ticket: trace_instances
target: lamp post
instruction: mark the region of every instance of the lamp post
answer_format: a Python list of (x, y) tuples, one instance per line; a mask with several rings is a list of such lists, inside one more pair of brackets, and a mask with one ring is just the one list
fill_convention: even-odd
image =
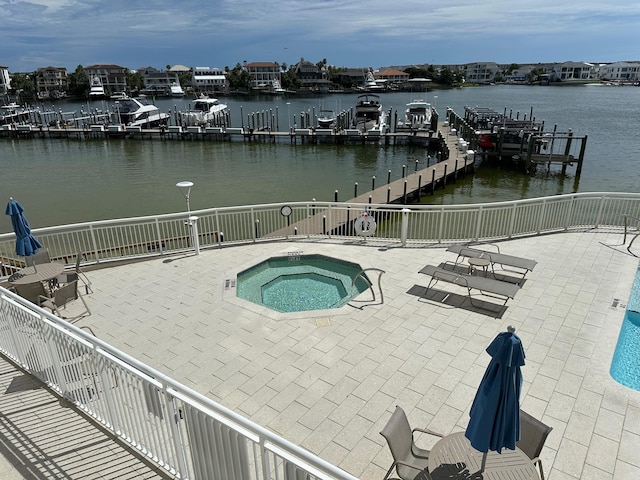
[(180, 190), (185, 198), (187, 207), (187, 211), (188, 219), (186, 224), (188, 225), (189, 229), (190, 238), (196, 254), (199, 255), (200, 251), (199, 246), (199, 238), (197, 224), (198, 216), (191, 216), (190, 211), (190, 193), (194, 183), (190, 181), (182, 181), (175, 184)]

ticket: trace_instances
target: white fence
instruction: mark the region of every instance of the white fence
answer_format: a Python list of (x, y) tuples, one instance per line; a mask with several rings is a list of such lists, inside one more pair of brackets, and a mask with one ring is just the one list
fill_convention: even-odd
[[(118, 435), (152, 460), (180, 478), (201, 480), (218, 478), (244, 480), (355, 479), (347, 473), (163, 375), (103, 342), (0, 287), (0, 351), (57, 392), (72, 401), (104, 427)], [(390, 242), (420, 244), (492, 240), (560, 231), (601, 227), (624, 227), (628, 218), (640, 218), (640, 194), (587, 193), (492, 204), (439, 206), (354, 205), (334, 203), (290, 203), (291, 214), (287, 216), (282, 204), (198, 210), (197, 228), (182, 214), (176, 214), (96, 222), (39, 229), (33, 231), (55, 259), (72, 264), (78, 251), (82, 253), (87, 264), (166, 254), (196, 248), (194, 242), (205, 248), (232, 244), (299, 237), (312, 238), (357, 238), (356, 219), (366, 210), (377, 223), (373, 238)], [(15, 234), (2, 234), (0, 238), (0, 254), (4, 276), (23, 265), (22, 259), (13, 254)]]
[[(612, 193), (579, 193), (507, 202), (468, 205), (410, 206), (355, 204), (324, 202), (302, 202), (207, 209), (192, 212), (192, 220), (188, 222), (186, 214), (172, 214), (85, 223), (37, 229), (33, 232), (47, 248), (54, 260), (72, 264), (78, 252), (82, 253), (85, 264), (90, 264), (179, 252), (190, 249), (299, 237), (312, 238), (357, 238), (356, 220), (366, 210), (378, 223), (372, 238), (391, 242), (419, 244), (494, 240), (574, 229), (595, 228), (605, 226), (622, 227), (625, 217), (640, 217), (640, 194)], [(24, 260), (14, 254), (14, 234), (0, 234), (0, 277), (24, 266)], [(282, 215), (282, 208), (285, 204), (292, 209), (290, 215)]]
[(50, 388), (71, 401), (102, 425), (178, 478), (201, 480), (217, 479), (240, 480), (302, 480), (325, 479), (356, 480), (354, 477), (310, 453), (180, 384), (87, 333), (33, 305), (0, 287), (0, 351), (30, 373), (45, 382)]

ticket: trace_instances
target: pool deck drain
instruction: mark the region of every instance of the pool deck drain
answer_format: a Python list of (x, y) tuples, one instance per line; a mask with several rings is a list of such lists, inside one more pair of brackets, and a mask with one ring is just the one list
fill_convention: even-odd
[(321, 327), (326, 327), (331, 326), (331, 322), (330, 318), (326, 317), (321, 317), (323, 318), (317, 318), (316, 321), (316, 326)]

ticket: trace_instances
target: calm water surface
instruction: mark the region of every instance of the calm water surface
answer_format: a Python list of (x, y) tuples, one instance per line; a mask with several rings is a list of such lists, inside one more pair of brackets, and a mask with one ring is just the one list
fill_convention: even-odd
[[(246, 204), (309, 200), (332, 200), (337, 189), (340, 201), (352, 198), (356, 181), (360, 192), (370, 189), (374, 175), (377, 187), (386, 181), (389, 170), (393, 180), (400, 178), (404, 164), (411, 172), (417, 160), (421, 167), (425, 165), (427, 152), (419, 147), (364, 145), (321, 145), (259, 144), (236, 142), (105, 140), (14, 140), (1, 138), (0, 145), (1, 198), (15, 197), (24, 205), (32, 227), (180, 211), (186, 203), (174, 183), (188, 179), (195, 183), (191, 196), (192, 209)], [(527, 198), (573, 192), (600, 191), (639, 192), (638, 175), (640, 160), (637, 154), (639, 120), (640, 88), (592, 86), (556, 87), (490, 86), (415, 94), (393, 93), (381, 95), (383, 107), (403, 110), (406, 103), (417, 96), (431, 101), (443, 115), (447, 105), (462, 115), (465, 105), (488, 107), (500, 111), (505, 108), (529, 116), (532, 108), (536, 121), (544, 120), (547, 132), (556, 125), (561, 132), (570, 129), (577, 135), (589, 135), (581, 179), (575, 179), (575, 167), (568, 167), (566, 176), (561, 175), (559, 167), (541, 168), (533, 176), (480, 164), (477, 172), (427, 199), (431, 204), (471, 203)], [(220, 99), (230, 106), (233, 126), (241, 126), (241, 118), (252, 112), (266, 111), (276, 115), (281, 131), (297, 120), (299, 112), (329, 108), (337, 111), (353, 107), (357, 94), (339, 94), (313, 97), (224, 97)], [(185, 109), (190, 100), (163, 99), (156, 102), (164, 112)], [(0, 233), (12, 230), (8, 217), (0, 214)], [(54, 106), (67, 112), (79, 108), (78, 104), (62, 104)]]

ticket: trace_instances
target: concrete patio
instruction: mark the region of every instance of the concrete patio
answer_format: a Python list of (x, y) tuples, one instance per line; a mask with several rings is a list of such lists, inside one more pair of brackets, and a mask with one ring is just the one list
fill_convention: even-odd
[[(435, 289), (452, 293), (444, 305), (421, 297), (430, 278), (417, 272), (422, 266), (456, 259), (445, 247), (410, 248), (378, 243), (275, 242), (208, 250), (200, 254), (156, 259), (88, 272), (95, 293), (85, 297), (93, 314), (74, 323), (90, 327), (98, 337), (151, 366), (324, 458), (363, 480), (382, 479), (392, 460), (380, 431), (396, 405), (403, 406), (413, 427), (427, 427), (445, 434), (465, 429), (471, 402), (489, 359), (484, 350), (496, 334), (512, 323), (526, 351), (522, 408), (554, 428), (541, 454), (547, 479), (631, 479), (640, 477), (640, 393), (614, 382), (608, 372), (639, 260), (623, 249), (607, 247), (621, 242), (623, 235), (604, 232), (555, 234), (498, 243), (502, 252), (537, 260), (538, 264), (515, 297), (501, 310), (496, 299), (482, 298), (495, 306), (493, 312), (471, 306), (464, 291), (441, 281)], [(267, 257), (293, 251), (329, 255), (386, 271), (382, 277), (383, 305), (376, 287), (376, 302), (367, 291), (342, 309), (281, 315), (236, 298), (232, 280), (238, 272)], [(88, 461), (84, 478), (97, 478)], [(60, 408), (72, 423), (76, 413)], [(0, 401), (5, 413), (6, 391)], [(57, 456), (55, 449), (43, 455)]]

